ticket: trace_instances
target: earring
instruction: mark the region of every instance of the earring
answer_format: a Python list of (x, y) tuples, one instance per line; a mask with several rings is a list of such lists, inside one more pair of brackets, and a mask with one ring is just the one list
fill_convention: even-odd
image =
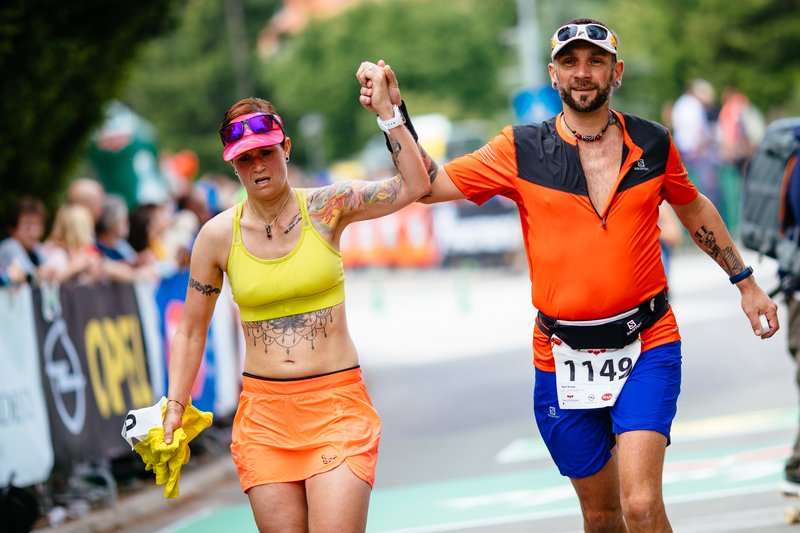
[(289, 156), (286, 156), (285, 159), (285, 160), (287, 164), (290, 160)]
[(553, 81), (551, 85), (554, 90), (558, 90), (558, 86), (557, 82)]
[(620, 79), (616, 79), (612, 84), (613, 88), (617, 88), (621, 87), (621, 77)]

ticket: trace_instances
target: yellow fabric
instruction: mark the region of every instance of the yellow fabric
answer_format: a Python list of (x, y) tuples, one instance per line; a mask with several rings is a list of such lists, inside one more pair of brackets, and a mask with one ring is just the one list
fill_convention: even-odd
[[(189, 461), (190, 455), (189, 443), (202, 431), (211, 425), (213, 418), (212, 413), (200, 411), (189, 403), (186, 407), (182, 420), (182, 427), (177, 429), (173, 433), (173, 441), (168, 445), (164, 439), (164, 431), (162, 426), (153, 427), (149, 430), (146, 438), (134, 446), (134, 450), (140, 455), (145, 464), (146, 470), (154, 472), (157, 485), (165, 485), (164, 498), (176, 498), (180, 495), (178, 485), (181, 467)], [(166, 404), (162, 409), (162, 421), (166, 410)]]
[(239, 307), (242, 322), (253, 322), (300, 314), (334, 306), (344, 301), (344, 272), (341, 253), (334, 249), (312, 226), (307, 210), (305, 189), (296, 189), (302, 220), (302, 232), (298, 243), (292, 251), (284, 257), (272, 260), (262, 259), (251, 254), (242, 243), (240, 221), (244, 203), (237, 204), (234, 212), (233, 237), (227, 265), (227, 272), (234, 299)]

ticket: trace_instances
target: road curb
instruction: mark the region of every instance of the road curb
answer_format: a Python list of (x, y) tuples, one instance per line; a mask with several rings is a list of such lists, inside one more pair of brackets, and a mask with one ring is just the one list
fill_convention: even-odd
[(235, 467), (230, 456), (226, 455), (209, 462), (199, 464), (182, 472), (179, 483), (180, 495), (179, 499), (167, 499), (163, 497), (163, 486), (152, 484), (120, 499), (114, 506), (94, 510), (85, 517), (71, 521), (57, 527), (44, 526), (35, 531), (58, 533), (103, 533), (118, 530), (139, 520), (144, 520), (149, 515), (181, 506), (206, 492), (212, 485), (224, 482), (233, 482), (238, 480)]

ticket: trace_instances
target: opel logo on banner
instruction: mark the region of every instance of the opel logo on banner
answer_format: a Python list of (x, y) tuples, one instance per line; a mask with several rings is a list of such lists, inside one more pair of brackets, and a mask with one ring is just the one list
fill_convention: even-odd
[[(82, 432), (86, 417), (86, 398), (85, 394), (86, 380), (81, 368), (78, 354), (68, 334), (66, 324), (62, 317), (58, 317), (53, 322), (47, 333), (44, 344), (44, 368), (49, 380), (55, 407), (65, 427), (73, 434), (77, 435)], [(63, 397), (69, 394), (75, 394), (74, 412), (70, 413)], [(55, 359), (56, 349), (60, 343), (67, 358)]]

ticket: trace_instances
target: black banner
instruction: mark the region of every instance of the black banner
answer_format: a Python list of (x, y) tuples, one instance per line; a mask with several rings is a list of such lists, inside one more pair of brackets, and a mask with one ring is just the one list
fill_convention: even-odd
[(54, 470), (67, 474), (75, 463), (105, 459), (131, 450), (120, 435), (124, 418), (128, 411), (154, 404), (145, 344), (135, 292), (130, 284), (71, 284), (62, 286), (59, 291), (45, 288), (34, 290), (33, 299), (40, 353), (43, 384), (47, 402), (55, 460)]

